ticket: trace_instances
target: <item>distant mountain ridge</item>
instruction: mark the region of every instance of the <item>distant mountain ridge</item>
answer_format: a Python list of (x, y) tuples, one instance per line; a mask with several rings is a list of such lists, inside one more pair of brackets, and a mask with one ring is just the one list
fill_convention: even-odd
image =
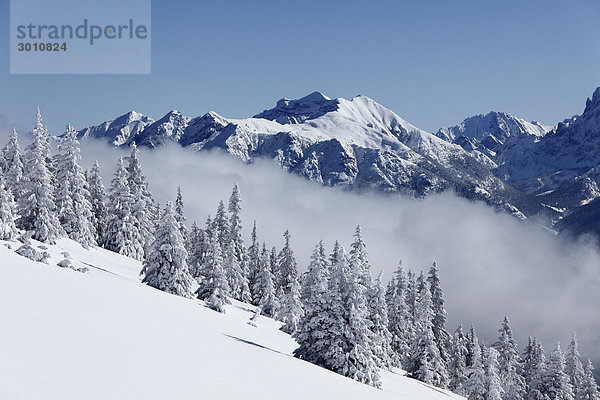
[(79, 137), (104, 140), (116, 146), (135, 144), (155, 148), (169, 142), (175, 142), (196, 151), (220, 149), (248, 163), (258, 158), (273, 159), (284, 169), (326, 186), (340, 186), (356, 190), (373, 190), (419, 197), (450, 190), (465, 198), (480, 200), (522, 218), (542, 213), (556, 220), (593, 201), (598, 196), (597, 185), (600, 181), (600, 173), (588, 172), (600, 162), (600, 87), (588, 101), (583, 114), (561, 122), (555, 128), (527, 121), (503, 112), (492, 112), (468, 118), (458, 125), (441, 129), (434, 134), (421, 130), (368, 97), (359, 95), (349, 100), (341, 98), (332, 99), (317, 91), (299, 99), (280, 99), (273, 108), (246, 119), (228, 119), (212, 111), (193, 119), (174, 110), (156, 121), (136, 112), (131, 112), (115, 119), (80, 131)]

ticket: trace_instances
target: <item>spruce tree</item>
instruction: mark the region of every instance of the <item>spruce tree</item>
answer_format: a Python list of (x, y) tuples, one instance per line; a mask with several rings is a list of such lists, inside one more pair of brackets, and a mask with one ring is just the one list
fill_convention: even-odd
[(56, 211), (53, 194), (54, 190), (52, 175), (48, 166), (50, 158), (49, 139), (46, 128), (42, 124), (39, 108), (33, 130), (33, 142), (25, 149), (23, 175), (20, 186), (22, 193), (18, 200), (18, 212), (20, 216), (16, 221), (18, 227), (29, 232), (33, 239), (54, 244), (58, 238), (65, 234), (60, 225)]
[(478, 341), (477, 336), (473, 334), (473, 340), (474, 344), (471, 357), (471, 363), (467, 368), (465, 372), (466, 378), (464, 382), (458, 391), (459, 394), (464, 396), (469, 400), (486, 400), (487, 389), (486, 386), (486, 380), (481, 351)]
[(261, 294), (257, 294), (254, 290), (259, 272), (260, 268), (260, 247), (258, 241), (257, 232), (256, 221), (254, 221), (251, 236), (251, 244), (247, 250), (248, 258), (249, 282), (249, 286), (252, 298), (252, 304), (257, 305)]
[(484, 363), (485, 382), (486, 392), (486, 400), (501, 400), (505, 399), (504, 395), (505, 393), (502, 384), (499, 371), (499, 363), (498, 359), (499, 355), (498, 351), (493, 348), (485, 349), (482, 351)]
[(396, 284), (397, 286), (396, 280), (394, 276), (392, 276), (390, 280), (388, 282), (386, 286), (385, 297), (388, 308), (390, 311), (393, 307), (393, 302), (396, 295)]
[(328, 282), (327, 277), (329, 273), (329, 267), (326, 260), (323, 259), (323, 244), (320, 240), (317, 244), (311, 256), (307, 274), (302, 289), (302, 300), (305, 312), (299, 322), (297, 331), (292, 335), (301, 346), (294, 351), (294, 355), (299, 358), (318, 365), (324, 365), (321, 352), (324, 350), (321, 346), (325, 345), (321, 340), (323, 328), (330, 322), (328, 319), (328, 311), (331, 305), (326, 302), (328, 295)]
[(229, 290), (229, 295), (238, 300), (243, 301), (244, 297), (244, 293), (248, 292), (247, 280), (243, 273), (243, 271), (236, 253), (235, 244), (233, 240), (230, 240), (224, 250), (223, 268), (227, 279)]
[(389, 302), (389, 330), (392, 336), (392, 348), (396, 356), (397, 361), (397, 365), (399, 361), (406, 369), (410, 359), (410, 347), (414, 338), (414, 333), (412, 317), (410, 313), (407, 301), (408, 288), (407, 281), (407, 277), (401, 261), (395, 273), (395, 278), (391, 280), (394, 285), (391, 291)]
[(506, 400), (521, 400), (525, 394), (525, 381), (522, 375), (521, 361), (518, 347), (513, 337), (508, 318), (506, 316), (499, 331), (500, 335), (498, 341), (493, 345), (494, 349), (498, 351), (499, 355), (499, 371), (502, 384), (502, 388), (504, 392), (503, 398)]
[(17, 230), (14, 222), (15, 218), (14, 216), (15, 204), (11, 192), (6, 188), (3, 176), (0, 174), (0, 240), (13, 240), (17, 235)]
[(564, 357), (561, 350), (560, 343), (557, 344), (553, 351), (551, 352), (544, 378), (544, 387), (546, 391), (546, 395), (549, 400), (574, 400), (572, 385), (569, 383), (569, 379), (564, 370), (565, 366)]
[(544, 350), (542, 344), (536, 339), (530, 337), (528, 345), (525, 350), (524, 365), (524, 371), (526, 383), (526, 400), (542, 400), (547, 399), (546, 394), (545, 378), (546, 372), (546, 359)]
[(373, 332), (373, 353), (376, 359), (378, 367), (389, 369), (398, 364), (392, 346), (392, 335), (388, 329), (389, 321), (387, 306), (385, 300), (385, 291), (382, 282), (382, 273), (380, 273), (376, 279), (370, 291), (367, 292), (368, 307), (370, 311), (370, 319), (372, 323), (371, 331)]
[(192, 298), (192, 291), (193, 279), (189, 272), (186, 261), (187, 257), (187, 253), (175, 212), (171, 203), (167, 202), (157, 230), (154, 239), (144, 260), (142, 272), (140, 273), (144, 275), (142, 282), (165, 292), (189, 298)]
[(454, 334), (453, 338), (451, 339), (451, 343), (448, 372), (449, 376), (449, 384), (448, 386), (451, 391), (456, 391), (464, 384), (466, 377), (467, 345), (466, 347), (467, 340), (464, 334), (462, 325), (459, 325)]
[(206, 232), (198, 227), (194, 221), (190, 235), (190, 252), (188, 260), (188, 264), (191, 275), (198, 281), (201, 276), (202, 268), (208, 240), (206, 236)]
[(283, 295), (283, 299), (281, 301), (281, 307), (276, 318), (285, 324), (280, 329), (288, 334), (292, 334), (297, 330), (299, 321), (303, 314), (304, 313), (300, 299), (300, 286), (298, 280), (296, 279), (289, 283), (289, 291)]
[(7, 143), (2, 152), (3, 160), (3, 164), (2, 169), (5, 181), (5, 186), (12, 194), (15, 200), (18, 201), (22, 194), (21, 181), (23, 177), (23, 166), (20, 148), (18, 142), (18, 137), (16, 129), (14, 127)]
[(292, 290), (292, 286), (297, 283), (298, 276), (297, 263), (290, 245), (290, 234), (288, 229), (283, 234), (285, 242), (283, 247), (278, 256), (277, 269), (279, 281), (278, 285), (282, 290), (286, 296)]
[(100, 167), (97, 161), (95, 161), (91, 169), (87, 175), (87, 181), (89, 193), (89, 201), (91, 206), (92, 220), (96, 233), (96, 239), (97, 243), (103, 246), (105, 242), (107, 210), (106, 201), (106, 192), (101, 175)]
[(250, 291), (249, 282), (250, 271), (249, 262), (249, 257), (246, 250), (242, 236), (242, 228), (241, 213), (243, 210), (241, 204), (242, 202), (240, 192), (237, 183), (233, 187), (228, 206), (230, 226), (229, 227), (229, 240), (233, 245), (234, 254), (241, 271), (241, 276), (239, 282), (240, 287), (238, 293), (233, 296), (242, 302), (251, 302), (252, 298)]
[(447, 313), (445, 307), (445, 303), (444, 296), (439, 275), (439, 271), (436, 262), (434, 262), (429, 271), (427, 279), (429, 284), (432, 298), (433, 318), (433, 333), (441, 358), (447, 366), (449, 359), (447, 354), (450, 342), (450, 335), (447, 330), (446, 326), (447, 320)]
[[(319, 309), (311, 309), (310, 315), (317, 315), (316, 319), (311, 320), (312, 330), (298, 332), (300, 348), (294, 351), (295, 356), (341, 374), (346, 375), (347, 345), (344, 333), (347, 324), (345, 307), (342, 294), (349, 271), (343, 248), (338, 247), (336, 257), (336, 264), (330, 269), (331, 275), (322, 299), (318, 304)], [(304, 334), (313, 331), (310, 337)]]
[(362, 230), (359, 224), (355, 229), (354, 240), (351, 246), (350, 259), (351, 268), (358, 268), (360, 282), (366, 289), (370, 290), (372, 286), (371, 268), (368, 259), (367, 248), (362, 236)]
[(92, 212), (92, 206), (89, 200), (90, 194), (87, 188), (87, 183), (82, 169), (79, 164), (80, 158), (79, 143), (76, 138), (77, 132), (71, 125), (67, 125), (60, 142), (54, 164), (56, 169), (58, 186), (56, 193), (56, 204), (59, 220), (68, 237), (85, 246), (95, 245), (97, 234), (93, 222), (94, 216)]
[(198, 298), (203, 299), (208, 307), (216, 311), (223, 313), (225, 312), (225, 305), (230, 302), (227, 298), (229, 291), (226, 274), (222, 266), (223, 261), (222, 257), (221, 248), (218, 242), (218, 233), (215, 229), (211, 234), (207, 249), (205, 260), (205, 264), (203, 268), (205, 274), (201, 283), (197, 291)]
[(212, 222), (212, 228), (217, 234), (218, 242), (221, 247), (221, 250), (225, 248), (229, 239), (230, 226), (229, 219), (227, 215), (223, 201), (220, 201), (217, 209), (215, 217)]
[(584, 400), (600, 400), (600, 393), (594, 377), (593, 371), (594, 369), (591, 361), (589, 359), (585, 371), (585, 378), (584, 382), (583, 389), (579, 394), (579, 399)]
[(259, 256), (258, 270), (256, 274), (253, 288), (253, 292), (256, 297), (254, 301), (261, 309), (264, 314), (270, 317), (274, 318), (279, 311), (280, 307), (279, 300), (277, 299), (274, 278), (270, 266), (269, 257), (269, 253), (266, 248), (265, 243), (263, 246), (262, 251)]
[(565, 372), (573, 389), (573, 393), (576, 400), (579, 400), (583, 397), (582, 394), (585, 390), (585, 372), (578, 349), (578, 341), (575, 333), (573, 333), (571, 342), (570, 343), (565, 356)]
[(336, 240), (331, 254), (330, 255), (328, 260), (329, 262), (329, 268), (328, 273), (330, 276), (338, 262), (339, 261), (338, 256), (339, 255), (341, 250), (341, 246), (337, 240)]
[(478, 345), (478, 339), (476, 334), (474, 325), (472, 324), (469, 330), (466, 335), (466, 346), (467, 350), (466, 357), (466, 367), (473, 365), (474, 361), (474, 356), (476, 349)]
[(138, 222), (131, 212), (132, 197), (127, 180), (127, 174), (122, 157), (120, 157), (117, 166), (110, 188), (109, 199), (106, 222), (106, 233), (104, 243), (104, 247), (110, 250), (129, 257), (139, 260), (144, 259), (144, 250), (140, 235)]
[(307, 272), (302, 283), (301, 299), (303, 304), (305, 307), (310, 303), (313, 296), (315, 287), (321, 285), (325, 287), (328, 277), (328, 262), (324, 252), (324, 246), (322, 241), (318, 241), (311, 256)]
[(410, 269), (407, 273), (407, 278), (406, 283), (407, 281), (406, 300), (407, 304), (409, 313), (411, 317), (411, 320), (414, 325), (415, 321), (416, 313), (417, 291), (417, 287), (415, 275)]
[(426, 383), (442, 388), (446, 388), (448, 383), (447, 371), (438, 349), (433, 332), (433, 305), (429, 288), (422, 272), (417, 282), (418, 288), (418, 292), (416, 308), (416, 334), (411, 347), (411, 358), (408, 371), (412, 377)]
[(346, 330), (347, 359), (343, 369), (343, 374), (361, 382), (377, 387), (381, 385), (375, 354), (373, 352), (373, 336), (371, 330), (372, 324), (366, 299), (367, 289), (361, 282), (364, 278), (364, 270), (360, 268), (360, 264), (354, 263), (349, 266), (349, 274), (341, 287), (343, 304), (346, 311), (345, 319), (348, 323)]
[(175, 211), (176, 219), (179, 225), (182, 236), (186, 245), (188, 244), (190, 239), (189, 236), (190, 234), (188, 229), (186, 226), (186, 218), (184, 214), (184, 205), (180, 185), (177, 189), (177, 194), (175, 204)]
[(205, 300), (208, 307), (220, 312), (224, 312), (224, 305), (229, 303), (227, 298), (229, 291), (226, 274), (223, 268), (223, 261), (221, 248), (218, 242), (218, 232), (214, 229), (209, 240), (202, 270), (202, 276), (199, 288), (196, 293), (200, 299)]
[(140, 243), (144, 252), (146, 251), (154, 240), (154, 233), (158, 219), (157, 217), (158, 211), (148, 185), (147, 179), (143, 173), (140, 161), (138, 157), (138, 151), (135, 143), (132, 143), (130, 156), (128, 159), (127, 175), (126, 179), (131, 195), (130, 211), (132, 216), (131, 221), (137, 226), (137, 236), (136, 241)]

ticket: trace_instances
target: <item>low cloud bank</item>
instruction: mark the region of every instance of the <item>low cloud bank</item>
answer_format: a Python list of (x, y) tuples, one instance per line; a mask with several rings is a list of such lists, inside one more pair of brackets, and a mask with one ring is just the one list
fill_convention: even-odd
[[(362, 225), (374, 274), (382, 270), (386, 278), (390, 278), (400, 259), (414, 271), (427, 270), (434, 260), (438, 262), (449, 315), (448, 329), (453, 331), (457, 325), (474, 323), (481, 337), (488, 341), (494, 341), (503, 316), (509, 317), (521, 348), (526, 345), (527, 335), (538, 336), (549, 351), (558, 339), (566, 345), (573, 330), (579, 334), (582, 354), (600, 359), (600, 255), (597, 244), (589, 240), (570, 242), (558, 238), (534, 221), (522, 222), (479, 203), (473, 203), (449, 194), (431, 196), (421, 201), (373, 194), (355, 194), (332, 188), (325, 188), (285, 172), (267, 160), (245, 165), (232, 157), (221, 153), (194, 153), (174, 145), (156, 150), (141, 150), (142, 165), (156, 197), (161, 203), (174, 198), (177, 186), (181, 185), (189, 224), (195, 220), (202, 226), (208, 215), (213, 215), (219, 200), (227, 200), (234, 182), (239, 184), (243, 199), (245, 236), (247, 242), (253, 220), (257, 220), (259, 239), (281, 248), (283, 230), (289, 227), (300, 270), (305, 270), (316, 240), (324, 240), (329, 251), (337, 238), (345, 246), (350, 245), (356, 224)], [(83, 165), (89, 167), (95, 159), (100, 161), (108, 188), (118, 156), (128, 154), (98, 143), (82, 143)]]

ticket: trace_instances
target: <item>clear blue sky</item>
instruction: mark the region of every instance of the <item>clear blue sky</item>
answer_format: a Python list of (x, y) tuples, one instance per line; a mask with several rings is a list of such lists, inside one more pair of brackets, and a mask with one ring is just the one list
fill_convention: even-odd
[(582, 111), (586, 99), (600, 83), (600, 3), (596, 0), (555, 1), (427, 1), (415, 2), (387, 1), (210, 1), (152, 1), (152, 75), (9, 75), (9, 0), (0, 0), (1, 25), (0, 58), (0, 126), (14, 125), (30, 129), (36, 105), (40, 107), (52, 133), (61, 132), (67, 120), (79, 128), (107, 120), (133, 109), (157, 119), (173, 108), (193, 117), (212, 110), (226, 117), (246, 117), (271, 107), (281, 97), (298, 98), (317, 89), (332, 97), (351, 97), (358, 94), (368, 95), (417, 126), (433, 132), (443, 125), (456, 124), (465, 117), (494, 109), (551, 124)]

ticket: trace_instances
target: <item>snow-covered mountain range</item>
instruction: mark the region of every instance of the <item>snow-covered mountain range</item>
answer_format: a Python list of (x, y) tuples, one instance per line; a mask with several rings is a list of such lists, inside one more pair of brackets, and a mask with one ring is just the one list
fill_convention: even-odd
[(326, 186), (341, 186), (357, 190), (373, 190), (419, 197), (450, 190), (465, 198), (481, 200), (522, 218), (543, 213), (556, 220), (589, 203), (600, 194), (598, 187), (600, 173), (595, 168), (600, 162), (600, 87), (587, 102), (583, 114), (564, 121), (553, 127), (527, 121), (503, 112), (493, 112), (468, 118), (456, 126), (444, 128), (433, 134), (416, 127), (368, 97), (360, 95), (348, 100), (342, 98), (332, 99), (317, 91), (297, 100), (282, 99), (272, 108), (245, 119), (228, 119), (212, 111), (193, 119), (173, 110), (157, 121), (136, 112), (130, 112), (113, 120), (79, 131), (79, 137), (104, 140), (116, 146), (135, 144), (154, 148), (168, 142), (176, 142), (195, 151), (220, 149), (248, 163), (258, 157), (273, 159), (284, 169)]

